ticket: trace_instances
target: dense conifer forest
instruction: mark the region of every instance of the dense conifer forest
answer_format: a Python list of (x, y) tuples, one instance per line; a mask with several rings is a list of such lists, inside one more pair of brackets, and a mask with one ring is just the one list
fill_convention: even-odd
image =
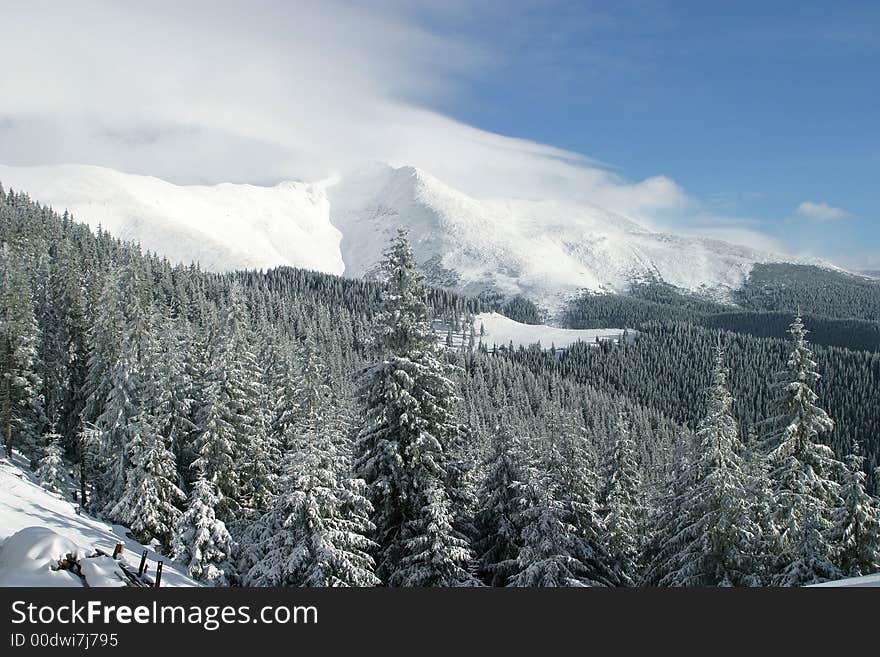
[[(153, 540), (204, 584), (243, 586), (794, 586), (880, 571), (880, 502), (873, 496), (880, 430), (880, 358), (867, 330), (844, 344), (844, 322), (877, 322), (869, 284), (818, 294), (804, 276), (775, 289), (773, 271), (760, 269), (742, 295), (748, 316), (735, 326), (709, 323), (725, 315), (711, 302), (677, 296), (653, 283), (629, 297), (587, 297), (568, 312), (572, 325), (614, 321), (640, 331), (632, 344), (581, 344), (558, 353), (533, 349), (488, 349), (473, 326), (474, 314), (494, 307), (533, 324), (544, 317), (532, 302), (473, 299), (424, 286), (404, 232), (389, 244), (379, 281), (351, 280), (294, 269), (217, 274), (171, 263), (0, 188), (0, 424), (5, 451), (26, 454), (46, 488), (61, 489), (70, 470), (90, 512), (127, 526), (143, 542)], [(784, 336), (747, 328), (754, 315), (792, 312)], [(825, 347), (809, 345), (814, 317), (833, 323)], [(436, 318), (463, 337), (461, 348), (449, 348), (431, 323)]]

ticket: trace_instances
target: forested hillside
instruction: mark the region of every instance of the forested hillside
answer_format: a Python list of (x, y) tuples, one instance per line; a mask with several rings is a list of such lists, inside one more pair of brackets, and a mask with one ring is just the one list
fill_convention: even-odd
[(756, 264), (745, 286), (733, 294), (734, 305), (719, 303), (656, 281), (633, 285), (628, 295), (583, 295), (570, 304), (563, 317), (565, 324), (573, 328), (590, 328), (609, 325), (639, 327), (648, 322), (685, 322), (710, 328), (746, 333), (759, 337), (785, 338), (790, 323), (795, 314), (801, 313), (810, 328), (811, 340), (817, 344), (872, 351), (880, 351), (880, 281), (810, 266), (786, 264)]
[[(678, 326), (650, 328), (632, 344), (578, 345), (558, 356), (536, 349), (490, 353), (484, 347), (448, 349), (430, 327), (434, 316), (470, 335), (469, 317), (490, 303), (424, 287), (404, 232), (386, 250), (381, 284), (288, 269), (216, 275), (168, 263), (11, 192), (0, 194), (0, 374), (0, 410), (5, 448), (29, 455), (49, 487), (59, 467), (73, 466), (90, 511), (130, 527), (139, 541), (155, 540), (197, 580), (216, 585), (363, 586), (801, 585), (880, 569), (880, 510), (868, 492), (859, 443), (876, 451), (877, 358), (843, 350), (818, 350), (815, 363), (798, 318), (786, 343)], [(508, 306), (511, 313), (536, 322), (538, 309), (520, 300)]]

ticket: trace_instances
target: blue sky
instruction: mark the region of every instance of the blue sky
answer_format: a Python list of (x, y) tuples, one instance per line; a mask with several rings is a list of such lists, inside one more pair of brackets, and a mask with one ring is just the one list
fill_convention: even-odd
[(594, 203), (660, 229), (698, 233), (769, 249), (823, 256), (850, 267), (880, 269), (880, 111), (880, 2), (701, 1), (429, 0), (172, 0), (58, 3), (51, 0), (32, 0), (7, 7), (3, 17), (17, 28), (0, 38), (0, 60), (16, 62), (0, 75), (0, 164), (21, 165), (79, 162), (154, 175), (179, 183), (245, 182), (268, 185), (282, 179), (314, 179), (343, 173), (370, 160), (415, 165), (474, 197), (519, 196)]
[[(496, 57), (494, 63), (462, 83), (464, 90), (441, 109), (462, 121), (490, 130), (532, 139), (589, 155), (634, 179), (660, 174), (671, 177), (717, 212), (751, 222), (784, 239), (799, 231), (798, 246), (857, 261), (860, 255), (880, 251), (880, 2), (704, 2), (553, 2), (502, 4), (464, 15), (427, 13), (422, 17), (441, 30), (464, 31), (470, 38), (487, 40)], [(842, 212), (800, 212), (796, 210), (803, 202), (833, 206)], [(880, 256), (863, 256), (880, 266)]]

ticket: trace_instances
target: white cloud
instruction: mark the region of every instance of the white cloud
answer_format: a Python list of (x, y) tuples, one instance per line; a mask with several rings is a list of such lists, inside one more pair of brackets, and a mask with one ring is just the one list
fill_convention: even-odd
[[(5, 30), (0, 41), (0, 59), (8, 64), (0, 78), (0, 162), (9, 165), (87, 163), (154, 175), (179, 183), (243, 182), (270, 183), (286, 178), (313, 180), (335, 175), (371, 159), (417, 166), (476, 197), (511, 196), (588, 201), (622, 213), (653, 227), (698, 225), (702, 205), (671, 179), (660, 175), (632, 182), (578, 154), (526, 140), (509, 138), (469, 126), (429, 109), (461, 92), (456, 80), (484, 73), (500, 56), (476, 42), (431, 33), (392, 2), (363, 4), (329, 0), (321, 2), (94, 2), (62, 3), (33, 0), (4, 7)], [(767, 240), (756, 231), (734, 231), (717, 216), (706, 232), (731, 235), (763, 247)]]
[(815, 221), (827, 221), (841, 219), (847, 217), (848, 213), (842, 209), (823, 202), (816, 203), (809, 201), (804, 201), (797, 207), (797, 214), (802, 217)]

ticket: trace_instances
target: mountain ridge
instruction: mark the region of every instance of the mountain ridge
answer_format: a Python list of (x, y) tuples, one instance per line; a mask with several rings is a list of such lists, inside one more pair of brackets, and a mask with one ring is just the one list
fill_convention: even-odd
[(125, 239), (135, 239), (145, 248), (176, 262), (198, 261), (207, 270), (262, 269), (287, 265), (352, 277), (371, 276), (391, 235), (401, 226), (408, 228), (418, 260), (431, 284), (471, 294), (492, 291), (510, 297), (522, 295), (555, 312), (569, 299), (584, 291), (624, 292), (633, 281), (660, 280), (679, 288), (724, 300), (744, 283), (755, 263), (786, 262), (833, 267), (821, 261), (771, 253), (712, 239), (653, 231), (622, 215), (585, 203), (574, 204), (558, 200), (478, 199), (461, 192), (416, 167), (373, 163), (343, 175), (317, 182), (286, 181), (270, 187), (228, 183), (181, 186), (156, 178), (88, 165), (59, 165), (36, 167), (0, 167), (0, 185), (28, 193), (36, 201), (72, 212), (75, 218)]

